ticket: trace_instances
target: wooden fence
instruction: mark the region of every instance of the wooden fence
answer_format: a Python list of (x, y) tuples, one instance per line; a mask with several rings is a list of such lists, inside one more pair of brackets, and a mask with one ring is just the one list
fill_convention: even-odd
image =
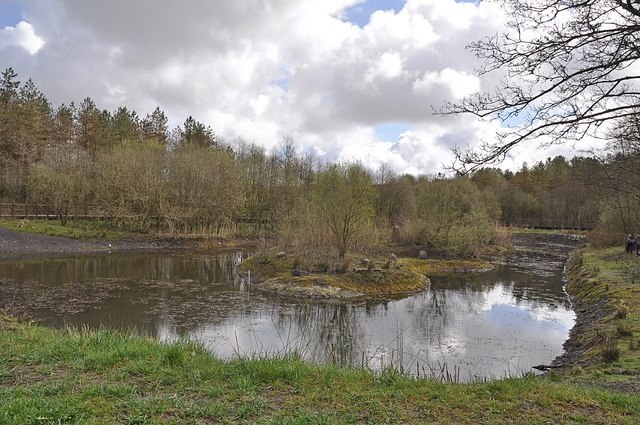
[[(0, 203), (0, 218), (31, 219), (54, 220), (59, 217), (50, 206), (42, 204), (11, 202)], [(244, 216), (240, 216), (233, 219), (230, 224), (236, 231), (243, 228), (250, 228), (255, 230), (272, 229), (274, 224), (272, 220)], [(82, 208), (77, 208), (73, 209), (68, 218), (71, 220), (76, 219), (90, 219), (107, 220), (113, 218), (99, 211), (99, 208), (89, 205)], [(127, 217), (119, 217), (123, 219)]]
[[(50, 206), (41, 204), (11, 202), (9, 203), (0, 203), (0, 218), (34, 219), (57, 219), (57, 215)], [(103, 214), (95, 213), (91, 213), (87, 207), (83, 209), (75, 210), (74, 214), (70, 214), (70, 218), (81, 219), (93, 219), (104, 218)]]

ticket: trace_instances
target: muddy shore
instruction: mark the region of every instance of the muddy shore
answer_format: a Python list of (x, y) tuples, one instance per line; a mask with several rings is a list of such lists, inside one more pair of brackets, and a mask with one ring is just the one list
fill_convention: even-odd
[(196, 241), (176, 238), (160, 238), (156, 239), (146, 238), (112, 241), (91, 240), (85, 241), (62, 237), (42, 235), (31, 233), (10, 230), (0, 227), (0, 259), (11, 259), (34, 258), (116, 252), (133, 251), (155, 251), (181, 249), (194, 249), (198, 247)]

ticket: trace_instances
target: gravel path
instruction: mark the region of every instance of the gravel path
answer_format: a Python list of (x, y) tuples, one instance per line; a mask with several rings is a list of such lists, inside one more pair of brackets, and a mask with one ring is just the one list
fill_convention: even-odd
[(100, 253), (105, 253), (110, 251), (143, 250), (156, 250), (177, 247), (175, 241), (132, 240), (114, 241), (81, 241), (69, 238), (50, 236), (24, 232), (13, 231), (0, 227), (0, 259), (9, 259), (69, 255)]

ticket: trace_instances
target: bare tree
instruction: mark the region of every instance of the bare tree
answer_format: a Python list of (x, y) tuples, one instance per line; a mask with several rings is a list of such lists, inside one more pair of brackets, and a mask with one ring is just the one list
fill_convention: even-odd
[(476, 150), (459, 149), (455, 152), (458, 162), (454, 167), (467, 172), (503, 158), (512, 147), (524, 142), (535, 141), (547, 144), (578, 141), (586, 135), (600, 137), (606, 134), (608, 124), (635, 114), (640, 103), (640, 74), (631, 68), (640, 59), (640, 0), (493, 0), (501, 3), (509, 19), (506, 32), (471, 44), (470, 49), (486, 64), (476, 72), (483, 75), (506, 71), (506, 78), (495, 92), (474, 94), (458, 103), (447, 103), (441, 113), (471, 113), (483, 119), (498, 119), (508, 124), (517, 117), (524, 124), (498, 133), (495, 143), (484, 143)]

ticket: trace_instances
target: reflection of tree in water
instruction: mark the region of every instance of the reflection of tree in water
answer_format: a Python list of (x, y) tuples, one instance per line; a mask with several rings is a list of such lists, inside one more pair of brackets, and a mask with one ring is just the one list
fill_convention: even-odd
[(232, 251), (214, 256), (192, 254), (179, 255), (153, 254), (120, 254), (6, 262), (0, 269), (0, 278), (13, 283), (0, 286), (0, 308), (3, 300), (10, 300), (20, 306), (25, 315), (35, 317), (55, 326), (79, 325), (137, 328), (145, 332), (155, 333), (156, 327), (151, 324), (161, 318), (175, 325), (177, 329), (187, 330), (212, 317), (222, 316), (222, 321), (230, 308), (238, 303), (230, 302), (230, 298), (237, 298), (241, 295), (231, 292), (228, 284), (232, 282), (233, 268), (242, 256), (242, 252)]
[[(300, 352), (306, 359), (348, 366), (378, 366), (383, 356), (387, 363), (391, 354), (404, 350), (405, 371), (415, 360), (421, 363), (441, 360), (443, 351), (453, 346), (448, 355), (458, 347), (471, 348), (480, 335), (473, 326), (480, 314), (500, 303), (523, 307), (523, 310), (546, 309), (546, 313), (559, 307), (565, 298), (558, 269), (553, 278), (536, 276), (508, 265), (497, 267), (494, 271), (470, 278), (433, 278), (431, 288), (411, 297), (382, 303), (336, 304), (299, 302), (256, 293), (250, 287), (244, 292), (232, 283), (233, 270), (243, 255), (240, 251), (211, 256), (187, 254), (183, 255), (117, 255), (5, 263), (0, 269), (0, 302), (21, 298), (55, 326), (67, 324), (137, 328), (164, 338), (171, 336), (208, 335), (210, 343), (233, 339), (235, 332), (246, 337), (253, 332), (266, 343), (284, 348), (279, 353)], [(84, 310), (72, 314), (41, 304), (42, 300), (53, 300), (62, 308), (81, 299)], [(497, 311), (493, 320), (513, 321), (513, 316), (499, 316)], [(544, 318), (545, 310), (531, 313)]]
[(227, 281), (231, 278), (234, 264), (238, 263), (238, 258), (242, 256), (242, 252), (230, 252), (212, 256), (188, 254), (184, 255), (140, 254), (119, 254), (38, 260), (16, 261), (5, 263), (0, 270), (0, 278), (7, 278), (19, 281), (34, 281), (50, 284), (65, 284), (73, 282), (89, 282), (93, 280), (104, 278), (124, 278), (135, 281), (153, 280), (166, 281), (172, 281), (190, 279), (203, 283), (212, 283), (220, 281)]
[[(292, 329), (296, 329), (301, 337), (301, 347), (305, 356), (314, 360), (324, 362), (330, 362), (342, 366), (360, 366), (362, 359), (362, 354), (365, 348), (361, 345), (365, 337), (365, 333), (361, 325), (360, 316), (363, 312), (362, 306), (333, 304), (305, 304), (289, 310), (284, 314), (279, 314), (276, 325), (282, 334), (286, 334)], [(371, 308), (366, 306), (365, 310)]]
[(420, 296), (421, 302), (416, 300), (412, 309), (412, 324), (416, 337), (424, 343), (415, 345), (417, 352), (412, 354), (425, 360), (442, 350), (443, 341), (455, 339), (458, 337), (451, 334), (451, 329), (458, 329), (461, 322), (472, 321), (484, 311), (492, 309), (494, 305), (503, 304), (521, 308), (534, 314), (538, 310), (552, 311), (569, 308), (561, 281), (561, 270), (557, 270), (553, 278), (537, 276), (504, 266), (497, 266), (495, 270), (478, 276), (450, 278), (433, 278), (431, 288)]

